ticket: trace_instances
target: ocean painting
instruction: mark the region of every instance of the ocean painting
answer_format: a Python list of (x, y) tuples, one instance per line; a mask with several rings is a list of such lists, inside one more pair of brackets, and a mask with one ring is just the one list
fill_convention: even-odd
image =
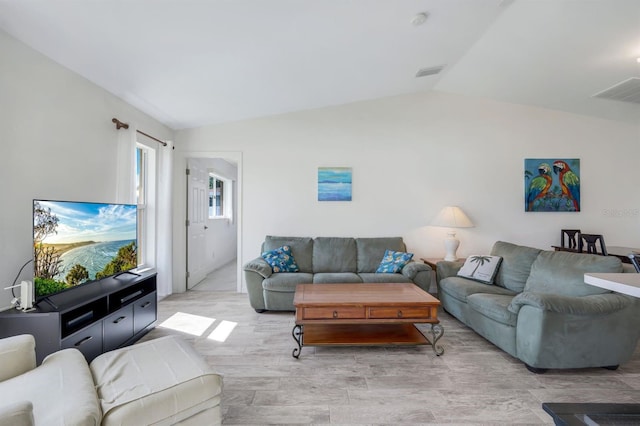
[(352, 201), (352, 169), (349, 167), (318, 167), (318, 201)]

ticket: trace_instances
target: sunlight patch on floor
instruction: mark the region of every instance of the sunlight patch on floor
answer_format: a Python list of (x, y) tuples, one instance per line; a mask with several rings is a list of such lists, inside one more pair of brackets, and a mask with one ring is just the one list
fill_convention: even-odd
[(207, 329), (215, 322), (215, 318), (211, 318), (185, 313), (181, 312), (177, 312), (158, 326), (197, 336), (202, 336)]
[(208, 337), (208, 339), (220, 342), (225, 342), (226, 340), (238, 323), (230, 321), (222, 320), (210, 334)]
[[(207, 330), (215, 323), (216, 319), (182, 312), (178, 312), (157, 326), (196, 336), (204, 336)], [(238, 324), (237, 322), (221, 320), (208, 335), (207, 339), (219, 342), (225, 342), (226, 340)]]

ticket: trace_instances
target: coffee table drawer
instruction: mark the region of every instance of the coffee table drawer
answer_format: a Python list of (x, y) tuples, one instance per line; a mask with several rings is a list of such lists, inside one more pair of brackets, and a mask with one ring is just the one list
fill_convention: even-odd
[(337, 307), (333, 308), (329, 307), (305, 307), (303, 310), (303, 319), (307, 320), (312, 319), (365, 319), (365, 307)]
[(402, 319), (411, 318), (422, 319), (431, 318), (431, 309), (428, 307), (369, 307), (369, 318), (374, 319)]

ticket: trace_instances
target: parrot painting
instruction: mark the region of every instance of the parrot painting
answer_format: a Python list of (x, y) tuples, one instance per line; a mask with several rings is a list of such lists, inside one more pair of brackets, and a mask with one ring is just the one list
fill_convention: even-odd
[(534, 211), (534, 204), (536, 200), (544, 199), (552, 183), (551, 168), (548, 163), (541, 163), (538, 167), (538, 171), (539, 175), (532, 179), (529, 186), (526, 201), (526, 211)]
[(566, 162), (561, 160), (558, 160), (553, 163), (553, 169), (555, 174), (558, 174), (560, 184), (563, 196), (567, 198), (572, 204), (575, 211), (580, 211), (580, 184), (578, 176), (574, 173)]

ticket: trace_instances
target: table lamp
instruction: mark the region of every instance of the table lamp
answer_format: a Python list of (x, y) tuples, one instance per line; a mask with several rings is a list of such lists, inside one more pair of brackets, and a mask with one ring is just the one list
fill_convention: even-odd
[(457, 206), (445, 206), (432, 221), (430, 225), (434, 226), (451, 228), (449, 232), (447, 233), (449, 237), (443, 241), (446, 250), (446, 254), (444, 260), (449, 261), (453, 261), (457, 260), (456, 251), (460, 244), (459, 240), (455, 238), (456, 234), (455, 228), (463, 228), (474, 227), (474, 225), (462, 210)]

